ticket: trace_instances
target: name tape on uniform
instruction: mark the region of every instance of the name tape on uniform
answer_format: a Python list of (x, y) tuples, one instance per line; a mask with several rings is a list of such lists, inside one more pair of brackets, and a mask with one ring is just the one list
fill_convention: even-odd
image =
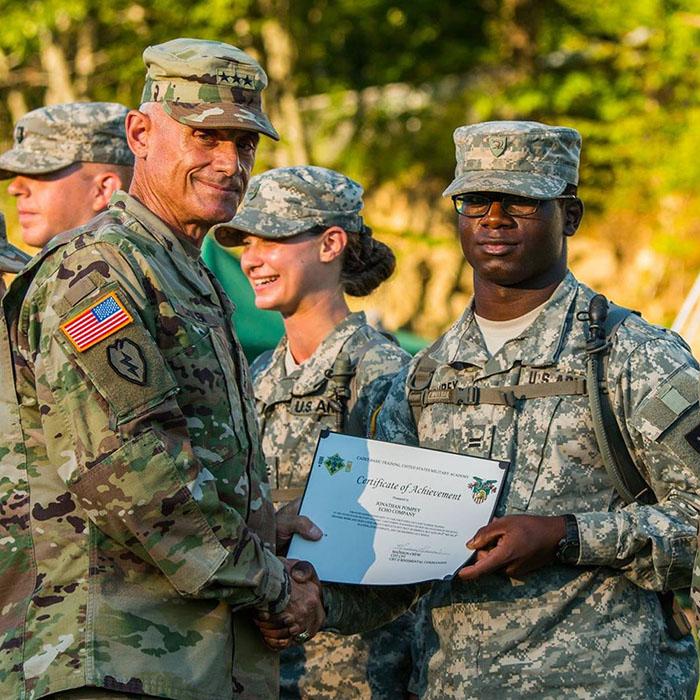
[(68, 339), (78, 352), (82, 352), (126, 326), (133, 322), (133, 318), (125, 308), (115, 292), (111, 292), (98, 300), (89, 307), (64, 323), (60, 328)]

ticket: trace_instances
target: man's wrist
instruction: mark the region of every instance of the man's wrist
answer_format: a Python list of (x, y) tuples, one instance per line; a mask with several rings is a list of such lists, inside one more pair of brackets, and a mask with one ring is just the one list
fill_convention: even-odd
[(580, 556), (581, 545), (577, 521), (573, 514), (564, 514), (565, 528), (565, 533), (563, 538), (559, 541), (555, 555), (556, 560), (565, 564), (576, 564)]

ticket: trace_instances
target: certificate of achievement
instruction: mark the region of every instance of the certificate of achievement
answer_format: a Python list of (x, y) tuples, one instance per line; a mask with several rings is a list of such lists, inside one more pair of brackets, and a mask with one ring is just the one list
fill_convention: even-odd
[(321, 580), (331, 582), (380, 585), (396, 585), (444, 578), (453, 574), (473, 556), (465, 543), (491, 519), (507, 472), (508, 463), (436, 450), (406, 446), (323, 431), (319, 439), (299, 513), (310, 518), (323, 532), (321, 540), (314, 542), (293, 536), (288, 558), (308, 560), (314, 565)]

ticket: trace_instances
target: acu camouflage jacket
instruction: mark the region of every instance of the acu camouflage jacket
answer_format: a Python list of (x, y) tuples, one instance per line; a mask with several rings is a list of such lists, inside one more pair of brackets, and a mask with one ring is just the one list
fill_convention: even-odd
[[(423, 632), (421, 697), (433, 699), (473, 697), (536, 698), (670, 698), (693, 697), (697, 662), (692, 637), (676, 642), (668, 635), (656, 591), (689, 586), (700, 513), (700, 455), (685, 437), (700, 424), (697, 399), (698, 364), (674, 333), (650, 325), (632, 314), (617, 331), (607, 367), (612, 404), (630, 450), (658, 499), (656, 506), (625, 505), (615, 493), (598, 451), (586, 395), (557, 395), (516, 401), (511, 405), (459, 405), (437, 401), (424, 408), (416, 427), (408, 401), (407, 378), (418, 360), (396, 377), (379, 417), (378, 438), (509, 461), (511, 466), (496, 514), (575, 515), (582, 543), (577, 565), (551, 564), (517, 581), (498, 573), (467, 584), (456, 580), (434, 584), (428, 603), (430, 633)], [(470, 306), (431, 352), (438, 365), (429, 388), (442, 390), (496, 387), (585, 379), (585, 333), (577, 314), (586, 311), (593, 292), (568, 274), (531, 326), (490, 358)], [(325, 598), (332, 611), (327, 624), (350, 632), (371, 623), (379, 608), (368, 606), (367, 598), (333, 590)]]
[(393, 377), (410, 358), (403, 350), (368, 324), (364, 312), (350, 314), (322, 341), (314, 354), (291, 374), (287, 375), (285, 367), (286, 337), (282, 339), (274, 351), (261, 355), (251, 366), (263, 449), (267, 462), (273, 487), (283, 489), (303, 487), (311, 465), (319, 433), (324, 428), (338, 431), (337, 418), (339, 408), (333, 396), (331, 375), (340, 352), (346, 353), (354, 372), (348, 388), (350, 395), (346, 406), (343, 432), (363, 436), (367, 434), (374, 411), (381, 405)]
[[(280, 499), (290, 498), (304, 486), (311, 466), (318, 437), (322, 429), (338, 430), (339, 405), (334, 395), (333, 375), (340, 354), (344, 352), (354, 373), (347, 386), (349, 395), (344, 411), (343, 432), (361, 436), (368, 434), (372, 417), (385, 397), (393, 377), (411, 358), (408, 354), (366, 322), (365, 313), (349, 313), (319, 345), (313, 355), (288, 376), (285, 365), (287, 341), (283, 338), (273, 352), (262, 354), (252, 365), (256, 402), (264, 452), (268, 465), (271, 483), (279, 489)], [(404, 660), (410, 655), (409, 642), (412, 617), (407, 616), (374, 635), (342, 637), (328, 633), (321, 633), (308, 643), (285, 650), (281, 655), (281, 680), (284, 697), (296, 696), (324, 698), (400, 697), (408, 681)]]
[(279, 611), (287, 605), (289, 582), (280, 562), (272, 553), (274, 518), (259, 442), (248, 369), (230, 324), (232, 306), (189, 242), (181, 240), (135, 199), (117, 194), (107, 212), (80, 229), (58, 237), (14, 283), (4, 301), (13, 356), (2, 342), (0, 533), (3, 550), (0, 568), (0, 698), (34, 698), (85, 685), (183, 700), (275, 697), (278, 685), (276, 655), (266, 651), (247, 616), (253, 606)]

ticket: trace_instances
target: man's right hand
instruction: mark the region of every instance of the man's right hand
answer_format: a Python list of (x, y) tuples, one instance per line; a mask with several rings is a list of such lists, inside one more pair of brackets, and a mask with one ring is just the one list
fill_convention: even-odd
[(290, 575), (291, 585), (291, 594), (289, 602), (283, 612), (275, 616), (265, 612), (258, 612), (255, 621), (267, 646), (274, 650), (281, 650), (295, 643), (304, 643), (316, 634), (325, 621), (321, 585), (313, 566), (307, 561), (282, 559)]
[(288, 503), (277, 511), (276, 516), (276, 553), (281, 556), (286, 555), (290, 540), (295, 532), (305, 539), (315, 541), (320, 539), (323, 533), (308, 517), (298, 515), (301, 499), (299, 498)]

